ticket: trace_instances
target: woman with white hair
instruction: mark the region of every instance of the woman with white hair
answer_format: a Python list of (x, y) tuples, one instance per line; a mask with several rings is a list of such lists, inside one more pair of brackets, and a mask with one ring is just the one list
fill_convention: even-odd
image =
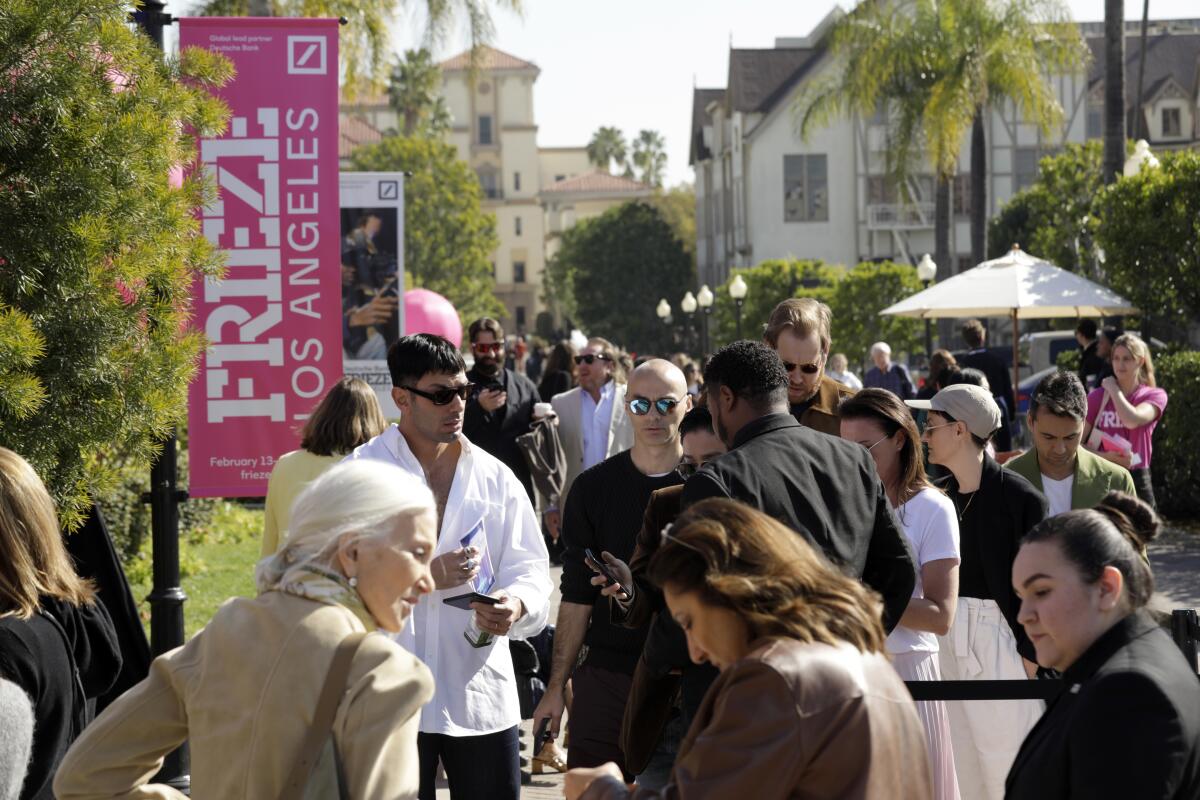
[(312, 482), (296, 500), (285, 545), (256, 566), (257, 597), (230, 599), (189, 643), (156, 659), (149, 676), (103, 712), (70, 749), (53, 785), (57, 798), (184, 798), (170, 787), (148, 784), (167, 753), (189, 740), (193, 798), (416, 798), (418, 786), (416, 735), (419, 711), (434, 693), (429, 669), (390, 638), (369, 631), (399, 632), (419, 598), (434, 588), (429, 565), (436, 542), (435, 506), (429, 489), (401, 469), (378, 461), (361, 460), (338, 465)]

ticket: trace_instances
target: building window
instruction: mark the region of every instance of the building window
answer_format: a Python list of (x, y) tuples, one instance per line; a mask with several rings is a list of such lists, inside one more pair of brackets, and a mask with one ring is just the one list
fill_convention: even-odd
[(514, 191), (519, 192), (521, 189), (521, 176), (520, 172), (513, 172), (513, 185)]
[(522, 220), (520, 216), (514, 217), (514, 231), (516, 236), (522, 235)]
[(496, 278), (496, 266), (495, 262), (491, 262), (490, 265), (492, 279), (495, 280)]
[(488, 167), (484, 167), (477, 170), (477, 176), (484, 195), (487, 199), (496, 199), (502, 196), (498, 186), (497, 173), (493, 168)]
[(1086, 139), (1096, 139), (1103, 138), (1103, 106), (1088, 104), (1086, 115), (1085, 136)]
[(1019, 191), (1035, 183), (1038, 176), (1039, 151), (1035, 148), (1017, 148), (1014, 153), (1014, 190)]
[(971, 179), (969, 175), (958, 175), (953, 178), (951, 191), (952, 195), (952, 214), (959, 217), (969, 217), (971, 213)]
[(1162, 137), (1179, 137), (1182, 135), (1181, 114), (1181, 109), (1177, 108), (1164, 108), (1161, 112)]
[(515, 317), (516, 327), (518, 328), (518, 332), (522, 332), (526, 324), (526, 308), (523, 306), (517, 306), (515, 309)]
[(828, 221), (828, 188), (826, 155), (784, 155), (784, 214), (785, 222)]
[(513, 264), (513, 275), (514, 283), (526, 283), (526, 263), (523, 261), (515, 261)]
[(554, 180), (555, 182), (559, 182), (565, 179), (567, 177), (563, 174), (556, 174)]
[(493, 144), (492, 127), (492, 117), (489, 115), (480, 115), (478, 118), (478, 144), (483, 145), (489, 145)]

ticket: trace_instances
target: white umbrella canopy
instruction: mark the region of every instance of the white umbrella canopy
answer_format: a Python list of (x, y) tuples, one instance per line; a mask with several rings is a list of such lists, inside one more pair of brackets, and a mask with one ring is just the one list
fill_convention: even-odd
[(1111, 290), (1023, 251), (1015, 244), (1010, 252), (999, 258), (986, 262), (930, 287), (882, 310), (881, 314), (930, 319), (1001, 316), (1020, 319), (1111, 316), (1137, 313), (1137, 309), (1127, 300)]

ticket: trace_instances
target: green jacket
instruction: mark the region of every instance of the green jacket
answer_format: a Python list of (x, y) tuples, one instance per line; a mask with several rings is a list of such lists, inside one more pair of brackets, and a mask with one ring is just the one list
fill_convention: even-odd
[[(1136, 490), (1131, 476), (1128, 470), (1089, 451), (1081, 444), (1077, 451), (1076, 463), (1071, 498), (1071, 509), (1094, 508), (1109, 491), (1120, 491), (1136, 496)], [(1031, 448), (1023, 454), (1008, 461), (1005, 466), (1029, 480), (1038, 490), (1044, 492), (1042, 476), (1038, 463), (1036, 448)]]

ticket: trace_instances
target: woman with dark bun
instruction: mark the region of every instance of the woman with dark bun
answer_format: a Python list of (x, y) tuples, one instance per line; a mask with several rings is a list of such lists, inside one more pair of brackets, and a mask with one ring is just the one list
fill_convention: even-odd
[(1094, 510), (1074, 510), (1045, 520), (1026, 535), (1013, 566), (1013, 586), (1022, 601), (1018, 618), (1035, 646), (1038, 664), (1062, 671), (1066, 687), (1024, 741), (1006, 781), (1006, 798), (1029, 800), (1077, 798), (1159, 800), (1190, 800), (1200, 797), (1200, 680), (1174, 643), (1144, 610), (1154, 588), (1145, 546), (1158, 532), (1159, 520), (1147, 504), (1129, 495), (1111, 491)]

